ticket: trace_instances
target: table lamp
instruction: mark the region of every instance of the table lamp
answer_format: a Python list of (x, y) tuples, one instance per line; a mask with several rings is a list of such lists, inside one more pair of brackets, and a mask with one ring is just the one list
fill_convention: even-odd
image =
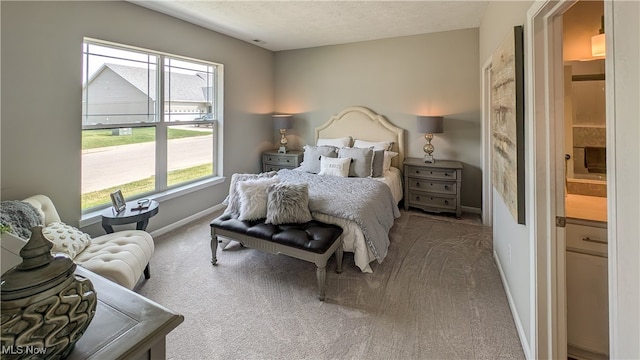
[(292, 127), (291, 115), (286, 115), (273, 115), (274, 128), (279, 130), (281, 135), (280, 144), (279, 148), (278, 153), (287, 153), (287, 144), (288, 142), (286, 138), (286, 130)]
[(417, 131), (425, 134), (425, 138), (427, 142), (424, 146), (423, 149), (425, 153), (424, 158), (424, 162), (429, 163), (434, 163), (435, 161), (432, 154), (434, 151), (434, 147), (431, 143), (434, 133), (443, 133), (443, 116), (417, 116)]

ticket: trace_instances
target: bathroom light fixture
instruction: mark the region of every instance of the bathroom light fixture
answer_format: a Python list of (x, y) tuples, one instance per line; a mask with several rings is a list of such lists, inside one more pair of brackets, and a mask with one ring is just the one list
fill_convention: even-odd
[(278, 153), (287, 153), (287, 144), (288, 142), (286, 138), (286, 130), (292, 127), (291, 115), (281, 114), (283, 115), (273, 115), (273, 121), (275, 129), (279, 129), (281, 135), (280, 144), (279, 148)]
[(434, 147), (431, 143), (434, 133), (443, 133), (443, 116), (417, 116), (417, 131), (425, 134), (425, 139), (428, 143), (424, 145), (423, 149), (425, 153), (424, 158), (424, 162), (429, 163), (434, 163), (435, 161), (432, 154), (434, 151)]
[(599, 34), (592, 36), (591, 41), (591, 48), (592, 56), (596, 57), (600, 57), (605, 56), (606, 52), (606, 47), (604, 29), (604, 15), (601, 18), (601, 27), (599, 30)]

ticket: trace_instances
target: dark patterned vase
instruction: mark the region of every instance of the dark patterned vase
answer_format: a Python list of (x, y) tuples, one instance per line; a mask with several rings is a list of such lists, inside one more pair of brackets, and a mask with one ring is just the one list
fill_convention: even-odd
[(60, 255), (52, 256), (50, 252), (52, 245), (42, 234), (42, 227), (33, 227), (31, 238), (20, 252), (23, 262), (5, 273), (1, 281), (1, 359), (61, 359), (67, 357), (94, 317), (97, 302), (96, 292), (90, 280), (75, 274), (76, 265), (68, 257)]

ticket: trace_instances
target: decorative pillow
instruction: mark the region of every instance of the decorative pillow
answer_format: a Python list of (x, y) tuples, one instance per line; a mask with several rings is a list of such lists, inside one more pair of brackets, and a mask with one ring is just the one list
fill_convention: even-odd
[(265, 223), (274, 225), (296, 223), (304, 223), (313, 220), (308, 206), (309, 201), (308, 186), (306, 183), (299, 184), (285, 183), (277, 183), (269, 187), (268, 194), (267, 213)]
[(53, 222), (43, 228), (43, 235), (54, 244), (51, 250), (54, 253), (65, 253), (72, 259), (86, 248), (91, 243), (91, 239), (90, 235), (83, 232), (76, 228), (61, 222)]
[(304, 145), (304, 158), (301, 164), (301, 170), (303, 171), (317, 174), (320, 170), (320, 161), (322, 155), (327, 157), (334, 158), (338, 157), (337, 152), (338, 148), (333, 146), (318, 146)]
[(349, 173), (351, 158), (329, 158), (321, 155), (321, 169), (318, 175), (326, 175), (343, 177), (347, 177)]
[(274, 176), (278, 173), (274, 171), (269, 172), (256, 174), (233, 174), (231, 179), (229, 191), (228, 200), (224, 200), (228, 205), (225, 211), (225, 214), (229, 214), (233, 216), (239, 216), (240, 212), (240, 196), (238, 190), (238, 183), (242, 181), (248, 180), (252, 180), (262, 178), (269, 178)]
[(351, 144), (352, 138), (353, 137), (349, 136), (348, 137), (334, 138), (330, 139), (326, 138), (319, 138), (317, 141), (316, 145), (319, 146), (325, 145), (326, 146), (332, 146), (340, 148), (341, 147), (349, 147)]
[(394, 143), (394, 142), (381, 141), (379, 142), (374, 142), (363, 140), (356, 139), (354, 143), (353, 147), (360, 148), (365, 148), (374, 147), (374, 150), (385, 150), (390, 151)]
[(269, 186), (279, 182), (279, 176), (275, 176), (270, 178), (262, 178), (254, 180), (246, 180), (238, 183), (238, 188), (240, 196), (240, 212), (238, 218), (240, 220), (255, 220), (265, 218), (267, 211), (267, 203), (268, 195), (267, 190)]
[(383, 173), (389, 170), (391, 166), (391, 159), (399, 154), (396, 152), (389, 151), (385, 151), (384, 156)]
[(370, 177), (372, 174), (373, 148), (361, 149), (363, 148), (340, 148), (338, 156), (340, 158), (351, 158), (352, 160), (349, 170), (349, 176), (356, 177)]
[(374, 153), (372, 165), (372, 177), (380, 177), (384, 175), (384, 161), (385, 155), (384, 157), (385, 150), (375, 150)]

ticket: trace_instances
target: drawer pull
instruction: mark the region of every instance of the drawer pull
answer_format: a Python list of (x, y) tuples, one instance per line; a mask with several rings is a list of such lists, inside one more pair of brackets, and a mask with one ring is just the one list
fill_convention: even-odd
[(415, 170), (415, 172), (416, 174), (420, 174), (420, 171), (419, 170)]
[(592, 239), (588, 237), (585, 237), (581, 239), (584, 240), (582, 241), (597, 243), (603, 244), (607, 244), (607, 241), (600, 240), (596, 239)]
[(288, 159), (285, 161), (290, 162), (290, 159)]
[(449, 190), (449, 186), (447, 185), (445, 185), (444, 188), (445, 190)]
[(420, 187), (420, 183), (418, 181), (416, 184), (416, 187)]
[(433, 171), (430, 171), (430, 174), (433, 174)]
[(450, 173), (445, 173), (445, 176), (451, 176)]
[(450, 201), (446, 200), (444, 201), (445, 205), (448, 205), (450, 203), (448, 202)]
[(420, 201), (420, 197), (418, 196), (416, 196), (416, 201)]

